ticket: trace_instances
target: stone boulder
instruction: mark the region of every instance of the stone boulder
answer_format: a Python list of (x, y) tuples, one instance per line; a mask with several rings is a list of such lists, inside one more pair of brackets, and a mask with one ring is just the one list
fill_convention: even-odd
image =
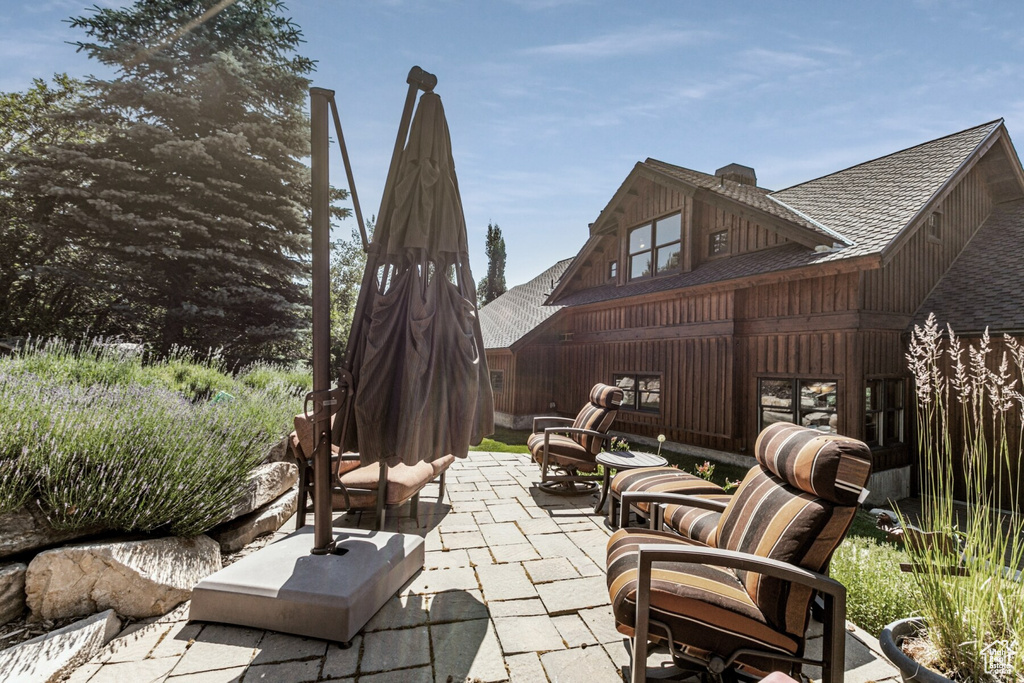
[(273, 462), (258, 466), (250, 476), (246, 489), (221, 521), (226, 522), (248, 514), (278, 498), (297, 483), (298, 469), (294, 463), (278, 462)]
[(233, 553), (242, 549), (258, 536), (276, 531), (294, 514), (297, 508), (298, 497), (297, 490), (289, 490), (274, 501), (248, 514), (226, 523), (208, 533), (219, 544), (223, 553)]
[(6, 557), (28, 551), (52, 546), (65, 541), (95, 534), (101, 531), (99, 527), (67, 531), (59, 531), (50, 526), (44, 513), (34, 503), (18, 510), (0, 515), (0, 558)]
[(110, 608), (123, 616), (138, 618), (162, 615), (190, 598), (193, 587), (203, 578), (221, 569), (220, 546), (206, 535), (191, 539), (171, 537), (151, 540), (77, 545), (42, 552), (29, 563), (25, 580), (27, 604), (34, 618), (55, 619), (86, 615)]
[(262, 462), (264, 464), (278, 462), (286, 462), (293, 463), (293, 459), (288, 452), (288, 437), (284, 437), (269, 448)]
[(0, 669), (5, 681), (28, 681), (49, 683), (63, 680), (77, 668), (95, 656), (119, 632), (121, 623), (112, 610), (108, 610), (47, 634), (13, 646), (0, 652)]
[(0, 626), (21, 616), (25, 608), (26, 601), (25, 588), (25, 577), (27, 565), (20, 563), (14, 563), (0, 566)]

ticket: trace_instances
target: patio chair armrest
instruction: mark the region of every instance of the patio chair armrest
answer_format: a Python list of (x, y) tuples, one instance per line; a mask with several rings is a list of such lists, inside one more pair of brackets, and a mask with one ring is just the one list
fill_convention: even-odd
[[(662, 544), (640, 544), (638, 550), (637, 586), (636, 591), (635, 640), (648, 641), (650, 625), (650, 594), (653, 562), (665, 561), (705, 564), (749, 571), (807, 586), (825, 597), (828, 616), (824, 621), (822, 660), (816, 663), (822, 666), (822, 683), (840, 683), (844, 680), (845, 642), (846, 589), (842, 584), (823, 574), (780, 561), (746, 553), (715, 548), (683, 545), (668, 547)], [(752, 650), (738, 649), (728, 659), (724, 665), (731, 666), (736, 659)]]
[(705, 564), (722, 567), (744, 570), (804, 585), (816, 591), (832, 596), (845, 598), (846, 590), (844, 585), (826, 575), (802, 568), (786, 562), (753, 554), (717, 548), (685, 545), (668, 547), (662, 544), (641, 544), (638, 548), (639, 575), (643, 575), (645, 565), (649, 579), (651, 563), (664, 561)]
[(533, 433), (540, 433), (544, 428), (542, 425), (546, 423), (557, 424), (571, 424), (574, 422), (574, 418), (569, 418), (554, 416), (538, 416), (533, 418)]
[(546, 442), (549, 434), (557, 433), (564, 434), (584, 434), (592, 436), (596, 438), (607, 440), (611, 438), (608, 434), (589, 429), (574, 427), (549, 427), (544, 430)]
[(627, 528), (630, 506), (641, 502), (684, 505), (717, 512), (724, 512), (727, 507), (726, 503), (693, 495), (667, 492), (645, 491), (626, 491), (621, 493), (620, 498), (621, 506), (620, 511), (619, 528)]

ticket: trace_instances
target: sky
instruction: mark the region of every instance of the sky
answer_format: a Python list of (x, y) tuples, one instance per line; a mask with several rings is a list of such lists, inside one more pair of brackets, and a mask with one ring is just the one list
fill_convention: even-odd
[[(476, 278), (486, 273), (485, 238), (488, 222), (501, 227), (507, 249), (506, 281), (509, 287), (526, 281), (582, 248), (592, 223), (637, 162), (650, 157), (708, 173), (732, 162), (754, 167), (761, 187), (779, 189), (997, 118), (1004, 118), (1012, 139), (1024, 139), (1024, 3), (929, 0), (870, 2), (692, 2), (661, 0), (289, 0), (286, 12), (304, 32), (303, 54), (318, 62), (312, 85), (335, 90), (363, 214), (377, 213), (413, 64), (435, 74), (448, 118)], [(56, 72), (109, 77), (70, 44), (85, 37), (62, 20), (87, 12), (94, 0), (0, 0), (0, 91), (20, 91)], [(332, 158), (332, 183), (346, 186), (339, 153)], [(128, 4), (117, 0), (97, 0), (100, 6)]]

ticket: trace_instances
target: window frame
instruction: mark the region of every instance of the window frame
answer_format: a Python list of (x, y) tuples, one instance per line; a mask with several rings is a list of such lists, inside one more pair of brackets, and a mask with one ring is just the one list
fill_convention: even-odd
[(934, 243), (942, 243), (943, 226), (944, 228), (942, 211), (938, 210), (934, 210), (929, 215), (925, 222), (925, 230), (928, 241)]
[(835, 401), (833, 407), (826, 406), (819, 411), (836, 415), (837, 424), (834, 432), (830, 426), (828, 431), (817, 430), (827, 434), (839, 434), (839, 421), (840, 378), (836, 377), (820, 376), (809, 377), (805, 376), (779, 375), (757, 376), (757, 382), (755, 398), (757, 407), (757, 425), (759, 433), (767, 426), (764, 421), (764, 413), (767, 408), (775, 412), (784, 412), (784, 408), (780, 406), (766, 406), (763, 401), (764, 395), (762, 387), (764, 382), (788, 382), (790, 386), (790, 405), (788, 409), (791, 423), (802, 427), (802, 408), (800, 400), (802, 384), (833, 384), (835, 388), (833, 394)]
[[(730, 253), (729, 238), (729, 229), (723, 229), (708, 234), (708, 259), (726, 256)], [(716, 250), (717, 242), (715, 238), (719, 236), (725, 236), (721, 243), (721, 250)]]
[[(492, 393), (498, 394), (504, 392), (504, 369), (489, 369), (489, 376)], [(495, 388), (495, 377), (499, 378), (499, 386)]]
[(618, 262), (615, 258), (609, 262), (607, 275), (609, 280), (613, 281), (617, 280), (618, 272)]
[[(906, 389), (907, 385), (905, 377), (893, 376), (866, 377), (864, 385), (864, 442), (873, 448), (888, 448), (906, 443), (906, 410), (907, 398)], [(874, 382), (880, 385), (878, 406), (874, 408), (870, 407), (868, 390)], [(898, 396), (898, 406), (888, 406), (890, 394), (887, 385), (899, 384), (898, 391), (893, 395)], [(874, 424), (875, 438), (869, 438), (869, 417), (877, 418)], [(887, 437), (891, 421), (895, 423), (895, 436), (891, 439)]]
[[(634, 399), (633, 404), (627, 404), (624, 397), (623, 402), (620, 406), (620, 410), (648, 415), (661, 415), (661, 399), (663, 395), (663, 373), (657, 372), (613, 372), (611, 379), (612, 386), (618, 387), (620, 378), (632, 378)], [(641, 407), (640, 392), (636, 388), (640, 383), (641, 377), (649, 381), (654, 378), (658, 383), (658, 388), (656, 392), (647, 389), (646, 394), (657, 393), (658, 399), (658, 408), (654, 409)]]
[[(675, 211), (636, 225), (626, 230), (625, 241), (627, 257), (626, 266), (627, 266), (626, 281), (629, 282), (681, 272), (683, 255), (683, 226), (682, 211)], [(658, 230), (659, 223), (666, 222), (674, 217), (678, 219), (679, 232), (676, 238), (664, 243), (659, 243)], [(646, 248), (635, 251), (631, 250), (632, 235), (637, 231), (648, 227), (650, 231), (650, 243)], [(660, 252), (674, 246), (678, 255), (676, 266), (659, 270), (658, 264)], [(633, 270), (634, 259), (644, 254), (649, 254), (649, 273), (645, 275), (634, 275)]]

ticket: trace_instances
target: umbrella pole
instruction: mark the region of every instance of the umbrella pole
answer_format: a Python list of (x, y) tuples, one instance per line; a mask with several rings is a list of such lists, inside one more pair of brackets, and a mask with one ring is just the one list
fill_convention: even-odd
[(335, 402), (330, 393), (330, 236), (329, 125), (328, 121), (329, 105), (335, 91), (319, 88), (310, 88), (312, 224), (312, 294), (313, 390), (314, 472), (314, 554), (329, 554), (334, 547), (331, 510), (331, 475), (330, 466), (331, 444), (330, 406)]

